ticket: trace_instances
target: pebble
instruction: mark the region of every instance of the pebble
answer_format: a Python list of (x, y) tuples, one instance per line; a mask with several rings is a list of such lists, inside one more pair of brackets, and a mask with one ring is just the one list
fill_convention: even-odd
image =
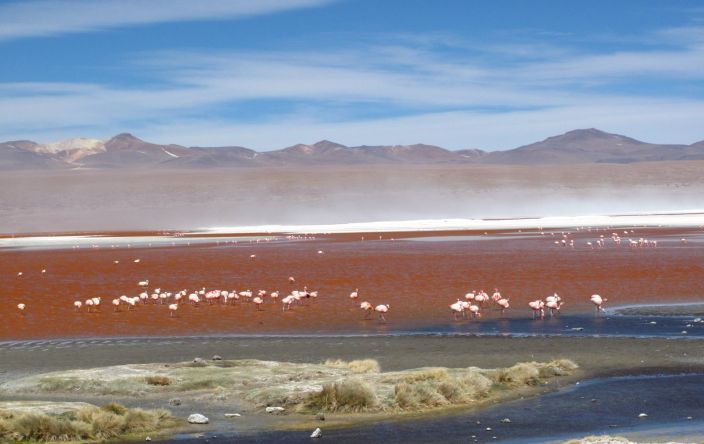
[(174, 406), (178, 406), (182, 404), (182, 403), (181, 399), (177, 398), (175, 398), (170, 400), (169, 399), (169, 404)]
[(644, 418), (649, 416), (645, 413), (641, 413), (637, 416), (640, 418)]
[(212, 358), (213, 361), (219, 361), (224, 359), (222, 357), (218, 355), (214, 355)]
[(318, 438), (322, 437), (322, 431), (320, 428), (316, 428), (312, 433), (310, 436), (312, 438)]
[(191, 414), (187, 419), (188, 422), (192, 424), (207, 424), (209, 423), (209, 419), (205, 416), (201, 414), (195, 413), (196, 414)]
[(511, 423), (511, 420), (509, 418), (505, 418), (500, 421), (502, 423)]
[(193, 363), (204, 364), (205, 364), (205, 360), (199, 357), (197, 357), (193, 359)]
[(229, 418), (234, 417), (241, 417), (241, 414), (237, 413), (228, 413), (224, 414), (224, 416)]
[(147, 436), (145, 439), (145, 441), (151, 441), (152, 440), (151, 437)]
[(283, 407), (266, 407), (266, 410), (265, 408), (266, 413), (275, 414), (282, 412), (285, 410)]

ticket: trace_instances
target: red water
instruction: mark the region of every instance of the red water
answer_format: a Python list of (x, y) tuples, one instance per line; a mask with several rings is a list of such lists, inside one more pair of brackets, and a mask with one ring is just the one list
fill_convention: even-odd
[[(618, 247), (608, 242), (606, 249), (592, 250), (584, 245), (587, 240), (595, 240), (599, 233), (593, 232), (576, 235), (576, 249), (556, 247), (551, 236), (520, 238), (504, 234), (490, 238), (445, 241), (391, 240), (360, 240), (356, 234), (321, 240), (251, 244), (127, 249), (87, 248), (76, 250), (0, 250), (0, 274), (2, 281), (0, 339), (207, 334), (309, 333), (339, 331), (363, 332), (386, 331), (453, 323), (448, 306), (469, 291), (483, 289), (490, 293), (496, 286), (512, 302), (506, 316), (532, 316), (526, 302), (558, 291), (566, 303), (562, 311), (572, 313), (592, 310), (588, 297), (595, 292), (609, 299), (608, 305), (701, 301), (704, 294), (704, 243), (699, 243), (691, 232), (685, 233), (691, 242), (680, 243), (681, 233), (670, 230), (636, 230), (629, 236), (661, 239), (658, 248), (631, 249), (625, 243)], [(114, 312), (109, 300), (124, 294), (134, 296), (141, 292), (136, 282), (149, 278), (151, 287), (173, 292), (183, 289), (280, 290), (282, 297), (294, 289), (318, 290), (320, 296), (308, 306), (297, 306), (288, 313), (268, 298), (259, 312), (251, 302), (230, 306), (201, 304), (198, 308), (183, 303), (172, 319), (166, 305), (139, 305), (135, 310)], [(386, 324), (375, 319), (365, 320), (357, 304), (364, 300), (377, 304), (392, 304)], [(75, 312), (72, 301), (102, 296), (102, 307), (99, 313)], [(360, 289), (360, 299), (353, 304), (348, 295), (355, 287)], [(499, 313), (486, 308), (484, 317), (498, 317)], [(28, 306), (22, 315), (15, 306), (21, 302)], [(295, 276), (296, 284), (288, 284), (288, 276)]]

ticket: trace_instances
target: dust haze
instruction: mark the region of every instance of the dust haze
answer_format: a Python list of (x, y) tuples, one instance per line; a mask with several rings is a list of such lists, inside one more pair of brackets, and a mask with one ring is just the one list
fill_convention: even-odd
[(559, 216), (688, 210), (702, 208), (704, 161), (642, 163), (624, 165), (596, 164), (565, 166), (524, 166), (466, 165), (276, 168), (164, 171), (47, 171), (3, 173), (0, 179), (0, 232), (6, 233), (182, 229), (205, 227), (274, 224), (317, 224), (436, 218), (493, 218)]

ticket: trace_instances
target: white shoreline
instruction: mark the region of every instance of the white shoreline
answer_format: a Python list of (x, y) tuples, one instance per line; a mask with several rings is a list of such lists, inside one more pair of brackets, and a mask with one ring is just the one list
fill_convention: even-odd
[[(540, 230), (571, 229), (579, 227), (592, 228), (653, 227), (704, 228), (704, 209), (650, 214), (560, 216), (556, 217), (498, 219), (430, 219), (302, 225), (261, 225), (239, 226), (204, 227), (189, 231), (179, 231), (185, 236), (125, 236), (81, 235), (31, 236), (19, 236), (0, 238), (0, 248), (65, 248), (99, 246), (104, 247), (121, 247), (130, 246), (135, 248), (155, 246), (186, 245), (192, 243), (226, 241), (237, 235), (242, 241), (253, 240), (262, 236), (240, 236), (254, 233), (260, 235), (300, 235), (402, 232), (484, 231), (495, 230)], [(197, 238), (188, 235), (214, 235), (219, 237)]]
[(422, 232), (445, 231), (517, 230), (522, 229), (550, 229), (574, 227), (590, 227), (595, 228), (640, 226), (663, 227), (697, 227), (704, 226), (704, 210), (690, 210), (677, 212), (649, 214), (605, 215), (594, 215), (501, 219), (431, 219), (365, 222), (309, 225), (271, 225), (206, 227), (198, 229), (194, 233), (213, 234), (265, 233), (297, 234), (331, 234), (375, 232)]

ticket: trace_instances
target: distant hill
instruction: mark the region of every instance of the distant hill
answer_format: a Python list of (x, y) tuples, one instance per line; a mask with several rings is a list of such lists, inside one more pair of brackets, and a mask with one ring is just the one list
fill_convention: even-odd
[(688, 145), (646, 143), (625, 136), (607, 133), (596, 129), (579, 129), (510, 150), (489, 152), (478, 149), (451, 151), (437, 146), (421, 144), (385, 146), (362, 146), (350, 147), (324, 140), (311, 145), (299, 144), (278, 150), (262, 152), (239, 146), (211, 147), (188, 147), (173, 144), (163, 145), (147, 142), (127, 133), (120, 134), (106, 141), (79, 138), (43, 145), (30, 141), (15, 141), (0, 143), (0, 170), (88, 168), (92, 169), (191, 168), (322, 165), (426, 164), (509, 164), (523, 165), (601, 163), (629, 163), (650, 161), (704, 160), (704, 141)]

